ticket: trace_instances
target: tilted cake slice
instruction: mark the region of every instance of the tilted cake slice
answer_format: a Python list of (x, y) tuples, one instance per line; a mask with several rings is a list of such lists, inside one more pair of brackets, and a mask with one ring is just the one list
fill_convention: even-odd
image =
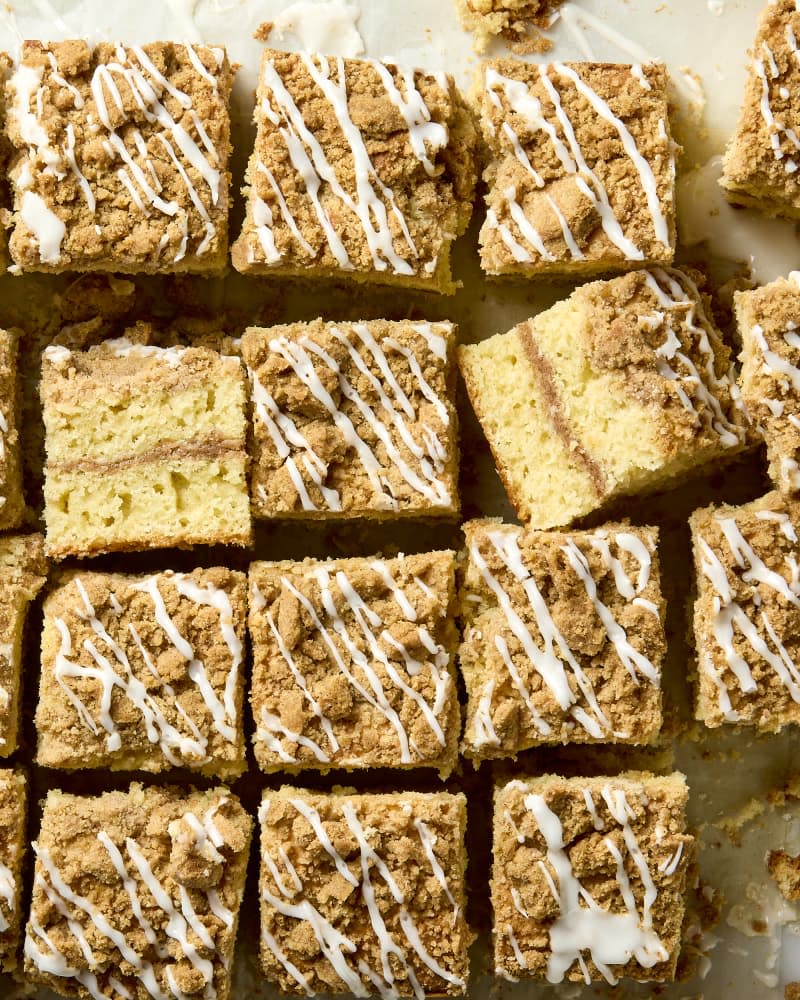
[(44, 351), (41, 387), (47, 457), (45, 472), (45, 516), (48, 553), (60, 559), (68, 555), (90, 556), (102, 552), (200, 544), (248, 545), (252, 538), (247, 480), (245, 378), (239, 357), (226, 357), (204, 348), (161, 348), (135, 344), (121, 338), (81, 352), (55, 346)]
[(0, 769), (0, 968), (4, 972), (11, 972), (17, 968), (23, 913), (22, 901), (23, 891), (23, 860), (28, 847), (28, 837), (26, 829), (27, 805), (27, 778), (21, 770)]
[(452, 293), (455, 289), (450, 266), (451, 244), (470, 222), (476, 175), (475, 157), (476, 131), (470, 114), (450, 75), (398, 67), (389, 63), (266, 50), (263, 54), (255, 108), (256, 143), (247, 171), (247, 212), (243, 228), (231, 251), (234, 267), (241, 272), (291, 277), (332, 278)]
[(494, 454), (498, 470), (520, 519), (539, 529), (566, 525), (618, 497), (665, 487), (693, 471), (736, 455), (747, 444), (747, 421), (732, 374), (730, 352), (707, 315), (699, 291), (690, 277), (672, 269), (639, 270), (615, 279), (581, 285), (571, 296), (506, 334), (460, 348), (459, 361), (471, 402)]
[(534, 531), (489, 520), (466, 523), (467, 556), (460, 592), (460, 612), (464, 634), (458, 656), (469, 699), (462, 752), (476, 759), (510, 757), (530, 747), (576, 742), (652, 743), (661, 731), (661, 665), (666, 649), (664, 629), (665, 606), (660, 588), (656, 530), (611, 523), (593, 531), (564, 533)]
[(25, 502), (23, 488), (23, 473), (19, 427), (20, 421), (20, 387), (18, 377), (18, 338), (16, 334), (0, 329), (0, 530), (18, 528), (23, 521), (25, 512)]

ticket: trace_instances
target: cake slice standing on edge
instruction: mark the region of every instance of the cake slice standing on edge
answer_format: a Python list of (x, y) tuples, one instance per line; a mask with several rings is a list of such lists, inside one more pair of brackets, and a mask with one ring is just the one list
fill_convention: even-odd
[(660, 680), (666, 645), (664, 630), (665, 606), (661, 593), (657, 550), (658, 529), (611, 524), (593, 531), (566, 533), (532, 531), (488, 519), (464, 524), (468, 552), (459, 594), (463, 636), (458, 658), (469, 698), (462, 752), (476, 760), (513, 756), (527, 748), (578, 742), (648, 744), (657, 739), (662, 723)]
[(331, 793), (313, 793), (285, 786), (276, 792), (265, 792), (259, 812), (261, 831), (261, 964), (266, 979), (285, 993), (311, 995), (318, 993), (394, 996), (462, 996), (466, 991), (469, 968), (468, 949), (473, 937), (465, 920), (466, 798), (461, 794), (398, 792), (387, 794), (357, 794), (341, 788)]
[(0, 329), (0, 530), (12, 529), (20, 526), (25, 516), (25, 499), (23, 489), (23, 471), (19, 429), (21, 402), (21, 390), (18, 373), (18, 334)]
[(231, 996), (231, 970), (253, 822), (227, 788), (199, 791), (131, 785), (127, 792), (115, 791), (96, 796), (78, 796), (51, 789), (45, 800), (41, 828), (31, 847), (35, 856), (33, 894), (24, 948), (26, 981), (48, 986), (58, 994), (89, 1000), (114, 996), (144, 1000), (156, 997), (206, 996), (226, 1000)]
[(775, 492), (741, 507), (725, 505), (697, 510), (690, 519), (698, 594), (694, 606), (694, 631), (698, 673), (696, 717), (712, 728), (728, 723), (741, 723), (765, 732), (776, 732), (788, 723), (800, 723), (800, 564), (800, 502)]
[(48, 554), (58, 558), (94, 555), (103, 552), (204, 544), (250, 545), (252, 538), (247, 480), (245, 378), (239, 357), (226, 357), (204, 348), (159, 348), (135, 344), (121, 338), (81, 352), (51, 346), (43, 354), (41, 389), (47, 458), (45, 469), (45, 515)]
[(84, 41), (72, 40), (58, 43), (24, 42), (19, 64), (7, 86), (9, 136), (15, 149), (10, 170), (14, 207), (10, 252), (18, 271), (88, 271), (220, 274), (227, 266), (230, 138), (229, 104), (234, 75), (224, 48), (163, 42), (126, 47), (119, 43), (102, 43), (93, 48)]
[(285, 277), (332, 278), (452, 294), (456, 288), (450, 270), (451, 243), (465, 231), (471, 217), (476, 175), (476, 131), (471, 115), (450, 76), (378, 62), (266, 50), (262, 57), (255, 110), (256, 138), (246, 177), (247, 213), (241, 234), (232, 247), (233, 267), (244, 273)]
[(76, 571), (62, 575), (45, 600), (39, 701), (36, 716), (38, 740), (37, 764), (54, 768), (162, 771), (174, 767), (187, 767), (204, 775), (232, 779), (246, 769), (242, 704), (247, 588), (245, 575), (214, 567), (186, 574), (166, 572), (144, 577)]
[(734, 456), (748, 444), (748, 423), (732, 373), (730, 352), (706, 313), (700, 293), (690, 277), (676, 270), (652, 269), (578, 287), (571, 296), (513, 330), (459, 350), (459, 362), (470, 399), (493, 452), (498, 470), (520, 519), (536, 529), (568, 525), (615, 498), (664, 488), (690, 474)]
[(0, 537), (0, 758), (8, 757), (18, 749), (23, 677), (23, 642), (25, 622), (28, 608), (46, 581), (48, 568), (44, 553), (44, 539), (40, 534), (27, 535), (7, 535)]
[(23, 859), (28, 847), (26, 828), (27, 802), (27, 779), (22, 771), (0, 768), (0, 971), (9, 972), (15, 971), (18, 965), (22, 919), (22, 873)]
[(740, 378), (742, 397), (754, 422), (758, 425), (766, 441), (770, 477), (777, 488), (788, 493), (800, 492), (800, 331), (800, 273), (794, 271), (787, 279), (781, 278), (755, 290), (737, 293), (734, 297), (736, 318), (742, 342), (742, 368)]
[(522, 278), (584, 277), (673, 261), (675, 242), (675, 145), (670, 135), (666, 69), (662, 64), (628, 65), (593, 63), (532, 64), (500, 59), (483, 65), (477, 91), (484, 142), (488, 148), (486, 218), (480, 233), (481, 266), (488, 275)]
[(251, 702), (256, 728), (254, 739), (256, 761), (267, 772), (308, 770), (433, 767), (446, 777), (457, 763), (460, 716), (454, 662), (458, 635), (453, 618), (455, 594), (455, 553), (443, 551), (390, 558), (358, 558), (251, 564), (249, 626), (253, 656)]
[(250, 476), (254, 516), (265, 518), (378, 518), (456, 516), (459, 510), (458, 487), (459, 450), (456, 407), (455, 329), (448, 323), (387, 322), (333, 323), (320, 321), (246, 330), (240, 348), (251, 380), (254, 450)]
[(764, 5), (752, 51), (739, 120), (725, 152), (720, 183), (728, 200), (734, 204), (754, 208), (769, 215), (800, 219), (800, 150), (797, 137), (800, 132), (800, 69), (798, 40), (800, 36), (800, 12), (794, 0), (770, 0)]
[(540, 979), (552, 983), (605, 981), (613, 985), (621, 978), (658, 982), (674, 981), (681, 944), (689, 867), (694, 853), (694, 839), (686, 833), (685, 814), (688, 792), (683, 775), (676, 773), (665, 777), (633, 772), (614, 777), (566, 778), (550, 775), (511, 782), (495, 791), (492, 885), (494, 973), (508, 979)]

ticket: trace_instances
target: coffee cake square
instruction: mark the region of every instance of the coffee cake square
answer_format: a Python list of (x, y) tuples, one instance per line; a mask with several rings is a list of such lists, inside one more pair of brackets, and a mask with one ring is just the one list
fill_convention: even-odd
[(468, 948), (472, 938), (464, 916), (466, 797), (447, 793), (356, 794), (340, 789), (330, 793), (314, 793), (287, 787), (265, 793), (259, 813), (261, 829), (261, 961), (265, 978), (285, 993), (420, 996), (464, 995), (468, 974)]
[(797, 493), (800, 489), (800, 332), (800, 273), (793, 272), (788, 279), (780, 278), (760, 288), (738, 293), (734, 296), (736, 317), (742, 342), (742, 366), (740, 382), (743, 399), (754, 421), (760, 428), (766, 441), (770, 478), (778, 489), (787, 493)]
[(484, 141), (488, 149), (486, 216), (480, 235), (482, 267), (488, 275), (525, 277), (582, 276), (626, 270), (635, 265), (671, 264), (675, 245), (675, 145), (670, 134), (666, 69), (662, 64), (628, 65), (596, 63), (537, 64), (505, 59), (486, 63), (481, 70), (477, 96)]
[(251, 489), (256, 518), (395, 518), (405, 516), (455, 516), (458, 512), (458, 444), (455, 399), (455, 331), (452, 324), (374, 321), (359, 323), (333, 323), (321, 321), (247, 330), (242, 339), (242, 355), (251, 377), (254, 436)]
[(778, 731), (788, 723), (800, 723), (800, 582), (798, 534), (800, 530), (800, 502), (775, 492), (743, 506), (722, 505), (695, 511), (690, 520), (693, 541), (697, 591), (694, 609), (694, 629), (698, 674), (696, 716), (711, 728), (732, 722), (749, 725), (766, 732)]
[(468, 696), (463, 752), (472, 758), (511, 757), (530, 747), (568, 743), (615, 742), (642, 745), (657, 739), (662, 723), (660, 680), (666, 645), (664, 629), (665, 603), (661, 594), (657, 546), (658, 530), (613, 523), (591, 531), (564, 533), (536, 531), (482, 519), (464, 525), (468, 553), (460, 589), (460, 608), (463, 636), (458, 657)]
[(17, 268), (26, 271), (92, 271), (166, 273), (175, 272), (220, 273), (226, 267), (230, 139), (229, 104), (234, 74), (223, 48), (165, 42), (128, 46), (105, 42), (93, 47), (81, 40), (53, 43), (23, 42), (20, 61), (7, 86), (8, 132), (14, 150), (10, 170), (14, 204), (10, 252)]
[(18, 528), (25, 518), (25, 505), (21, 449), (19, 433), (21, 393), (18, 378), (18, 335), (11, 332), (0, 330), (0, 530)]
[(46, 582), (48, 568), (44, 553), (44, 539), (40, 534), (27, 535), (8, 535), (0, 537), (0, 758), (8, 757), (18, 749), (22, 688), (24, 627), (29, 606)]
[(226, 1000), (231, 996), (231, 969), (253, 822), (227, 788), (198, 791), (132, 784), (128, 791), (115, 791), (96, 796), (76, 796), (52, 789), (45, 799), (39, 838), (31, 845), (35, 858), (33, 894), (24, 950), (26, 980), (49, 987), (57, 993), (86, 1000), (113, 996), (142, 1000), (155, 997), (206, 996)]
[(4, 972), (11, 972), (17, 969), (22, 923), (22, 868), (24, 855), (27, 850), (26, 816), (27, 812), (27, 779), (21, 771), (0, 768), (0, 968)]
[(247, 471), (246, 382), (240, 359), (204, 348), (154, 347), (120, 338), (80, 352), (53, 345), (44, 352), (40, 390), (45, 428), (45, 517), (48, 554), (60, 559), (68, 555), (89, 556), (105, 552), (207, 544), (250, 545), (252, 538)]
[(459, 349), (459, 362), (472, 405), (492, 449), (499, 472), (520, 520), (536, 528), (562, 527), (604, 506), (614, 498), (662, 489), (699, 470), (726, 461), (751, 443), (747, 418), (735, 382), (729, 349), (707, 313), (704, 299), (691, 276), (677, 270), (656, 268), (579, 286), (570, 296), (511, 331)]
[(766, 214), (800, 218), (800, 151), (797, 137), (800, 132), (800, 70), (798, 40), (800, 33), (800, 13), (794, 0), (769, 0), (763, 8), (752, 50), (739, 121), (726, 149), (720, 183), (728, 200), (735, 204), (754, 208)]
[(460, 717), (454, 662), (457, 634), (453, 618), (455, 591), (455, 553), (433, 552), (387, 559), (361, 558), (251, 564), (249, 628), (253, 653), (252, 708), (256, 726), (254, 741), (256, 759), (264, 771), (433, 767), (446, 777), (456, 764)]
[(451, 244), (469, 224), (476, 178), (475, 149), (477, 136), (471, 115), (450, 76), (378, 62), (266, 50), (262, 57), (255, 112), (257, 135), (246, 178), (247, 213), (243, 228), (232, 249), (233, 266), (240, 272), (290, 277), (331, 278), (425, 289), (448, 294), (455, 292), (450, 263)]
[(674, 980), (682, 936), (688, 873), (695, 841), (686, 832), (685, 812), (688, 792), (683, 775), (677, 773), (663, 777), (633, 772), (616, 777), (568, 779), (552, 775), (513, 781), (495, 790), (492, 891), (495, 974), (510, 979), (539, 979), (554, 983), (604, 980), (615, 985), (619, 978), (658, 982)]
[(242, 704), (247, 594), (246, 576), (223, 568), (196, 569), (189, 574), (166, 572), (144, 577), (77, 571), (63, 573), (45, 600), (41, 653), (40, 695), (35, 719), (38, 737), (37, 763), (45, 766), (66, 769), (99, 768), (156, 771), (182, 766), (211, 777), (236, 778), (245, 768)]

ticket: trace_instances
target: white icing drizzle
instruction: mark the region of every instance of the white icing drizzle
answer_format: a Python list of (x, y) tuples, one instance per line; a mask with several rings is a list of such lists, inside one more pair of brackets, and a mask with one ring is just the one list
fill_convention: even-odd
[[(522, 118), (528, 128), (544, 134), (550, 142), (565, 172), (573, 177), (580, 192), (590, 201), (597, 212), (606, 236), (629, 260), (643, 260), (644, 255), (623, 230), (610, 203), (608, 192), (595, 172), (589, 167), (575, 134), (573, 124), (564, 110), (560, 91), (551, 74), (570, 81), (575, 88), (589, 103), (597, 115), (612, 126), (619, 137), (625, 152), (637, 171), (651, 218), (655, 238), (666, 247), (670, 246), (669, 227), (661, 207), (655, 175), (648, 161), (640, 152), (630, 131), (600, 96), (585, 83), (572, 67), (556, 62), (551, 67), (539, 66), (539, 78), (553, 106), (555, 120), (550, 120), (544, 113), (541, 102), (529, 90), (525, 83), (503, 76), (491, 67), (484, 72), (484, 87), (489, 100), (496, 108), (502, 108), (501, 90), (511, 110)], [(518, 201), (516, 189), (509, 185), (502, 193), (508, 212), (524, 241), (545, 261), (555, 260)], [(517, 262), (532, 262), (535, 256), (513, 234), (509, 225), (498, 220), (496, 211), (488, 210), (486, 224), (489, 229), (496, 229)], [(501, 128), (514, 154), (539, 189), (544, 185), (543, 179), (533, 167), (511, 123), (506, 120)], [(559, 206), (551, 196), (548, 201), (559, 223), (567, 250), (573, 259), (580, 260), (584, 257)], [(631, 68), (631, 76), (650, 87), (639, 65)], [(666, 147), (671, 146), (666, 132), (663, 138)]]
[[(339, 408), (320, 377), (318, 367), (335, 373), (342, 396), (355, 406), (370, 432), (382, 445), (388, 460), (410, 490), (424, 497), (432, 506), (449, 506), (451, 494), (443, 475), (448, 457), (448, 440), (421, 417), (422, 402), (416, 408), (400, 384), (400, 378), (410, 378), (425, 402), (429, 404), (446, 433), (450, 420), (448, 410), (424, 376), (425, 356), (388, 335), (377, 341), (366, 324), (355, 323), (345, 327), (330, 326), (328, 331), (346, 350), (350, 362), (377, 398), (377, 406), (370, 405), (356, 388), (358, 378), (348, 377), (340, 363), (307, 334), (294, 341), (282, 336), (269, 341), (269, 349), (288, 363), (302, 383), (323, 406), (348, 446), (352, 448), (368, 477), (381, 509), (397, 510), (400, 506), (374, 445), (361, 436), (350, 417)], [(325, 485), (329, 467), (315, 451), (292, 418), (281, 411), (273, 396), (251, 370), (252, 395), (255, 409), (288, 473), (304, 510), (324, 509), (342, 511), (340, 492)], [(421, 324), (413, 328), (427, 343), (439, 350), (442, 338)], [(302, 470), (319, 492), (319, 498), (312, 498)]]
[(26, 226), (31, 232), (39, 248), (40, 259), (44, 263), (58, 263), (61, 258), (61, 245), (66, 232), (66, 226), (56, 213), (50, 209), (42, 197), (31, 190), (26, 190), (23, 194), (20, 212), (22, 220)]
[[(69, 627), (61, 617), (53, 617), (53, 623), (62, 638), (53, 669), (55, 679), (74, 708), (80, 721), (96, 736), (106, 732), (106, 749), (112, 753), (122, 748), (122, 737), (112, 713), (114, 690), (120, 692), (141, 714), (149, 741), (157, 746), (173, 766), (201, 766), (209, 761), (208, 740), (181, 704), (173, 688), (161, 678), (151, 653), (145, 647), (134, 625), (129, 622), (129, 631), (149, 672), (161, 682), (161, 690), (170, 700), (190, 735), (182, 731), (167, 719), (160, 703), (135, 673), (125, 650), (100, 621), (80, 579), (73, 580), (81, 602), (72, 613), (91, 627), (96, 639), (84, 639), (83, 648), (92, 660), (88, 665), (76, 656)], [(199, 586), (181, 574), (164, 574), (181, 596), (197, 605), (209, 605), (218, 612), (220, 630), (230, 655), (230, 664), (221, 701), (209, 682), (203, 662), (196, 659), (190, 645), (178, 631), (168, 614), (155, 576), (132, 586), (133, 590), (148, 593), (153, 601), (155, 617), (168, 639), (188, 662), (187, 674), (196, 686), (218, 731), (229, 742), (236, 741), (236, 684), (243, 656), (242, 644), (235, 632), (230, 601), (225, 592), (211, 585)], [(99, 686), (96, 719), (76, 689), (69, 683), (72, 679), (96, 682)], [(115, 594), (112, 606), (118, 615), (122, 609)]]
[[(794, 702), (800, 703), (800, 671), (775, 629), (756, 589), (762, 586), (770, 589), (784, 602), (800, 608), (800, 570), (794, 553), (784, 556), (789, 578), (769, 568), (745, 538), (734, 517), (716, 517), (731, 556), (740, 572), (733, 574), (751, 588), (750, 597), (758, 609), (758, 619), (767, 635), (762, 636), (755, 621), (748, 616), (734, 596), (728, 573), (720, 556), (701, 535), (696, 540), (700, 555), (700, 569), (713, 588), (711, 631), (716, 648), (722, 652), (725, 665), (732, 674), (740, 692), (746, 695), (757, 691), (758, 687), (748, 660), (736, 650), (735, 641), (737, 632), (749, 646), (753, 654), (770, 666)], [(701, 670), (714, 684), (718, 693), (718, 707), (723, 717), (730, 722), (740, 721), (742, 715), (733, 708), (730, 696), (731, 684), (724, 671), (717, 668), (709, 651), (700, 657)], [(797, 535), (793, 525), (781, 521), (779, 512), (764, 511), (762, 520), (775, 520), (786, 538), (796, 544)]]
[[(651, 911), (657, 892), (645, 858), (630, 823), (634, 815), (622, 789), (607, 786), (602, 789), (602, 796), (612, 817), (621, 828), (625, 849), (636, 869), (644, 889), (643, 899), (638, 904), (633, 892), (622, 852), (610, 836), (604, 837), (604, 843), (616, 864), (618, 885), (625, 912), (612, 912), (601, 907), (575, 875), (563, 839), (563, 828), (559, 818), (547, 805), (543, 796), (531, 793), (524, 796), (525, 808), (534, 818), (547, 846), (547, 865), (540, 863), (560, 912), (549, 928), (550, 948), (546, 977), (550, 983), (561, 983), (574, 962), (578, 962), (588, 984), (589, 978), (583, 953), (587, 952), (608, 983), (616, 984), (613, 966), (623, 966), (633, 959), (646, 970), (668, 959), (669, 954), (653, 928)], [(595, 829), (600, 830), (595, 809), (589, 809)], [(584, 788), (584, 798), (588, 805), (592, 793)], [(550, 872), (551, 868), (555, 874), (557, 885)]]
[[(597, 740), (612, 733), (611, 724), (600, 707), (592, 684), (555, 623), (534, 577), (523, 561), (519, 543), (519, 531), (494, 530), (486, 532), (486, 540), (500, 558), (504, 567), (523, 588), (541, 636), (540, 646), (515, 609), (513, 601), (500, 579), (491, 572), (478, 542), (470, 545), (470, 557), (486, 585), (496, 597), (509, 629), (521, 646), (525, 663), (539, 675), (559, 707)], [(583, 585), (618, 656), (637, 684), (643, 679), (656, 687), (660, 682), (659, 673), (653, 664), (630, 643), (625, 632), (599, 597), (587, 560), (573, 540), (562, 547), (569, 564)], [(600, 554), (605, 566), (613, 573), (616, 587), (621, 596), (631, 604), (649, 582), (652, 559), (648, 547), (628, 531), (614, 535), (615, 546), (631, 555), (638, 564), (635, 585), (627, 575), (618, 557), (612, 556), (606, 531), (599, 530), (590, 537), (590, 543)], [(482, 687), (477, 707), (467, 726), (467, 739), (474, 748), (501, 743), (490, 718), (496, 680), (491, 680)], [(535, 706), (520, 671), (510, 653), (506, 638), (499, 633), (494, 640), (495, 647), (538, 732), (546, 737), (552, 730)], [(578, 704), (579, 695), (586, 701), (586, 709)], [(626, 734), (614, 732), (615, 737), (624, 738)]]
[[(776, 117), (770, 102), (771, 87), (781, 75), (773, 53), (766, 41), (762, 41), (760, 53), (754, 56), (752, 66), (755, 73), (761, 82), (761, 96), (759, 102), (759, 110), (768, 135), (775, 160), (781, 162), (787, 174), (794, 174), (798, 169), (797, 153), (800, 149), (800, 139), (793, 128), (785, 125), (782, 119)], [(800, 60), (800, 55), (791, 25), (787, 23), (785, 37), (789, 49), (795, 57), (796, 61)], [(793, 148), (793, 155), (787, 155), (783, 147), (784, 137)], [(779, 93), (785, 89), (778, 86)]]
[[(440, 720), (448, 707), (453, 683), (448, 669), (449, 657), (445, 648), (434, 640), (425, 626), (416, 625), (417, 640), (431, 654), (421, 661), (411, 656), (405, 645), (394, 637), (375, 610), (365, 602), (342, 570), (332, 576), (323, 566), (311, 571), (320, 593), (319, 600), (322, 606), (319, 613), (307, 595), (286, 576), (281, 577), (281, 584), (299, 603), (324, 642), (333, 663), (357, 694), (375, 709), (393, 728), (398, 739), (401, 763), (411, 763), (421, 758), (387, 692), (387, 682), (415, 704), (440, 746), (446, 746), (446, 737)], [(280, 654), (322, 729), (330, 749), (330, 754), (308, 736), (291, 732), (279, 717), (269, 712), (263, 712), (257, 736), (286, 763), (294, 763), (297, 759), (284, 742), (309, 748), (319, 762), (328, 764), (341, 749), (333, 724), (325, 715), (282, 637), (271, 612), (267, 612), (266, 619)], [(398, 584), (386, 562), (374, 560), (371, 567), (410, 623), (416, 623), (417, 615), (406, 591)], [(414, 677), (427, 674), (433, 685), (433, 696), (430, 702), (412, 686)], [(342, 602), (355, 622), (352, 633), (338, 610)], [(405, 670), (401, 670), (392, 659), (388, 650), (400, 653)], [(386, 679), (375, 670), (379, 664)]]
[[(287, 889), (274, 859), (262, 841), (262, 858), (275, 883), (279, 896), (267, 888), (262, 889), (262, 897), (278, 914), (308, 924), (322, 953), (352, 996), (365, 997), (376, 991), (385, 1000), (401, 996), (395, 984), (397, 967), (402, 970), (417, 1000), (424, 1000), (426, 993), (419, 981), (416, 970), (419, 961), (447, 984), (463, 989), (466, 983), (438, 962), (424, 945), (418, 928), (406, 905), (406, 900), (391, 870), (369, 842), (369, 833), (359, 819), (357, 809), (352, 801), (346, 800), (341, 803), (342, 819), (358, 844), (359, 860), (350, 863), (359, 870), (357, 876), (333, 844), (317, 811), (300, 798), (288, 800), (310, 825), (314, 834), (342, 877), (357, 889), (367, 912), (371, 928), (379, 944), (381, 969), (379, 973), (359, 957), (355, 970), (346, 957), (358, 951), (356, 943), (344, 935), (307, 898), (295, 899), (303, 885), (296, 886), (294, 891)], [(402, 806), (415, 824), (424, 853), (443, 895), (451, 904), (456, 922), (460, 910), (433, 849), (436, 839), (429, 827), (413, 813), (413, 809), (407, 801)], [(307, 979), (287, 957), (268, 928), (262, 924), (262, 939), (280, 964), (308, 995), (312, 995)], [(387, 915), (381, 908), (374, 881), (377, 875), (386, 886), (391, 894), (393, 915), (400, 927), (392, 932), (387, 925)], [(267, 817), (270, 801), (266, 798), (259, 813), (262, 824)], [(402, 931), (404, 940), (400, 941), (398, 931)]]
[[(698, 425), (703, 425), (717, 434), (723, 447), (738, 447), (745, 439), (744, 416), (732, 366), (720, 376), (716, 371), (716, 359), (709, 335), (713, 329), (702, 307), (699, 290), (687, 275), (672, 269), (655, 268), (643, 273), (647, 286), (656, 298), (662, 310), (667, 328), (667, 339), (656, 351), (659, 375), (675, 383), (683, 407), (695, 416)], [(720, 396), (729, 396), (733, 409), (742, 415), (742, 423), (737, 425), (723, 411)], [(699, 367), (690, 359), (687, 341), (690, 336), (703, 359)], [(680, 372), (670, 365), (674, 360), (680, 363)]]
[[(417, 273), (419, 256), (406, 219), (398, 206), (393, 192), (381, 179), (369, 155), (363, 136), (350, 117), (344, 59), (304, 54), (300, 57), (314, 83), (331, 108), (352, 155), (355, 191), (351, 194), (338, 177), (319, 140), (308, 127), (299, 108), (271, 60), (262, 67), (262, 83), (271, 93), (260, 104), (262, 114), (275, 126), (284, 143), (293, 167), (301, 179), (322, 231), (326, 244), (341, 269), (352, 270), (354, 266), (340, 237), (341, 225), (335, 225), (319, 197), (323, 187), (357, 218), (375, 270), (407, 276)], [(390, 67), (375, 61), (369, 61), (406, 126), (410, 148), (428, 175), (435, 175), (438, 167), (434, 158), (448, 145), (449, 135), (446, 126), (432, 120), (431, 113), (415, 83), (415, 71)], [(305, 255), (313, 257), (315, 252), (299, 231), (276, 179), (260, 160), (255, 168), (266, 175), (289, 233)], [(285, 254), (277, 248), (273, 230), (274, 212), (262, 202), (268, 210), (260, 209), (254, 222), (266, 263), (278, 263)], [(440, 83), (428, 75), (428, 79), (449, 92), (446, 78)], [(390, 215), (399, 230), (399, 235), (393, 235)], [(402, 81), (403, 92), (395, 81), (395, 72)], [(336, 79), (331, 71), (335, 63)]]

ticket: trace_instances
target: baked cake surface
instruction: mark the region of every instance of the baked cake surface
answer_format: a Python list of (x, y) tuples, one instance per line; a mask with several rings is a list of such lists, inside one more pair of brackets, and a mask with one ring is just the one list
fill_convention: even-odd
[(451, 324), (374, 321), (359, 323), (328, 323), (318, 320), (311, 323), (248, 329), (242, 339), (242, 354), (251, 378), (255, 446), (250, 479), (254, 513), (257, 517), (343, 518), (456, 515), (458, 511), (458, 445), (455, 400), (455, 331)]
[(760, 428), (766, 440), (770, 477), (777, 488), (788, 493), (800, 492), (800, 332), (800, 273), (793, 272), (788, 279), (780, 278), (762, 287), (736, 294), (734, 298), (737, 322), (742, 341), (742, 366), (740, 382), (743, 399), (753, 420)]
[(468, 522), (464, 527), (468, 549), (460, 595), (463, 637), (459, 652), (460, 668), (466, 683), (468, 702), (463, 751), (473, 758), (507, 757), (529, 747), (570, 742), (599, 742), (650, 743), (657, 737), (662, 724), (660, 678), (666, 647), (664, 629), (665, 604), (660, 589), (656, 529), (613, 524), (592, 531), (568, 533), (538, 532), (489, 520)]
[(794, 0), (770, 0), (764, 5), (752, 50), (739, 121), (726, 149), (720, 183), (729, 202), (758, 209), (767, 214), (800, 218), (800, 152), (797, 137), (800, 132), (800, 71), (798, 40), (800, 33), (800, 13)]
[(334, 560), (251, 564), (249, 625), (253, 655), (252, 706), (256, 727), (254, 741), (256, 760), (265, 771), (312, 769), (428, 766), (448, 775), (456, 763), (460, 716), (453, 661), (458, 637), (452, 615), (455, 593), (455, 555), (451, 552), (435, 552), (388, 559), (356, 558)]
[(45, 583), (47, 575), (47, 563), (44, 557), (44, 539), (40, 534), (28, 535), (8, 535), (0, 537), (0, 758), (9, 756), (17, 750), (22, 692), (22, 669), (23, 633), (28, 606)]
[(97, 768), (160, 771), (177, 765), (220, 777), (234, 778), (245, 769), (242, 705), (244, 680), (243, 667), (247, 599), (246, 576), (220, 567), (181, 574), (167, 572), (145, 577), (75, 571), (62, 575), (45, 600), (39, 702), (36, 715), (39, 765), (70, 769)]
[(146, 788), (134, 783), (128, 791), (82, 797), (51, 790), (46, 797), (39, 836), (32, 846), (35, 857), (33, 895), (24, 948), (26, 980), (46, 985), (63, 996), (83, 998), (118, 997), (133, 1000), (188, 996), (229, 998), (232, 960), (253, 822), (227, 788), (197, 792), (168, 788)]
[(670, 135), (666, 69), (660, 62), (634, 66), (601, 63), (533, 64), (503, 59), (482, 66), (478, 96), (483, 136), (490, 157), (483, 177), (489, 188), (486, 199), (487, 213), (480, 235), (482, 267), (488, 274), (518, 276), (587, 275), (627, 269), (634, 265), (671, 264), (675, 242), (675, 145)]
[(286, 787), (277, 792), (265, 792), (259, 815), (261, 826), (261, 959), (265, 977), (283, 991), (296, 994), (345, 993), (360, 997), (371, 995), (464, 995), (468, 973), (468, 947), (473, 939), (464, 917), (466, 800), (463, 795), (437, 793), (351, 794), (344, 790), (322, 795)]
[(537, 528), (563, 526), (618, 497), (664, 487), (688, 473), (735, 455), (748, 441), (747, 421), (732, 374), (730, 353), (706, 312), (699, 292), (691, 277), (673, 269), (638, 270), (611, 280), (580, 285), (571, 296), (511, 331), (459, 349), (459, 361), (471, 402), (490, 445), (510, 499), (521, 520)]
[(677, 773), (663, 778), (643, 773), (631, 773), (612, 778), (566, 778), (550, 775), (510, 783), (495, 790), (493, 860), (491, 889), (494, 914), (495, 973), (506, 978), (545, 979), (550, 982), (605, 980), (613, 985), (621, 977), (644, 981), (673, 981), (681, 943), (687, 872), (693, 852), (693, 838), (685, 833), (685, 810), (688, 794), (683, 776)]
[(106, 551), (216, 543), (246, 545), (251, 541), (246, 445), (245, 380), (239, 357), (226, 357), (204, 348), (157, 348), (118, 339), (80, 352), (52, 346), (43, 353), (41, 391), (46, 438), (45, 515), (48, 553), (58, 558), (68, 555), (92, 555)]
[(14, 148), (10, 176), (15, 201), (10, 251), (16, 265), (25, 271), (221, 272), (226, 265), (230, 138), (229, 101), (234, 75), (223, 48), (162, 42), (127, 48), (118, 43), (102, 43), (93, 48), (83, 41), (73, 40), (58, 43), (24, 42), (19, 64), (8, 85), (8, 131)]
[(23, 475), (19, 432), (20, 388), (18, 381), (18, 337), (14, 334), (0, 329), (0, 530), (15, 528), (22, 523), (25, 513), (25, 502), (23, 490)]
[(450, 273), (450, 246), (470, 221), (476, 176), (475, 157), (476, 133), (472, 118), (451, 77), (377, 62), (266, 50), (262, 57), (255, 113), (257, 135), (246, 178), (247, 213), (243, 228), (231, 251), (235, 269), (247, 273), (336, 278), (452, 292), (456, 289)]
[(770, 732), (800, 721), (800, 587), (798, 578), (800, 503), (776, 492), (739, 507), (724, 505), (697, 510), (691, 519), (698, 596), (694, 608), (694, 630), (698, 664), (697, 717), (711, 727), (737, 721)]
[(26, 823), (27, 801), (27, 782), (23, 772), (3, 768), (0, 772), (0, 969), (7, 973), (17, 968), (22, 919), (22, 865), (27, 846)]

